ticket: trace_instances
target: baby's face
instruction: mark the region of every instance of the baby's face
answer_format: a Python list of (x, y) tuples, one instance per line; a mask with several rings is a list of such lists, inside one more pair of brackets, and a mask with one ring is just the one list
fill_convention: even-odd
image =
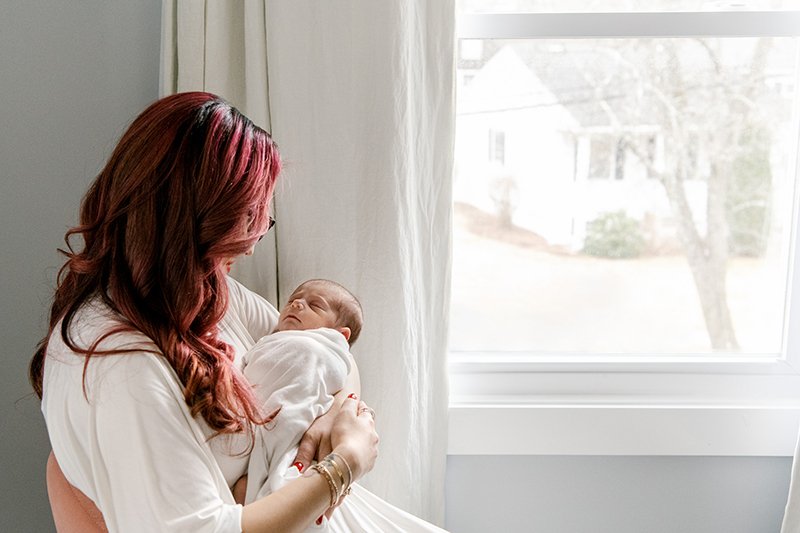
[(338, 319), (338, 315), (334, 307), (337, 295), (325, 287), (311, 283), (306, 283), (294, 291), (280, 314), (277, 331), (314, 329), (323, 327), (334, 328)]

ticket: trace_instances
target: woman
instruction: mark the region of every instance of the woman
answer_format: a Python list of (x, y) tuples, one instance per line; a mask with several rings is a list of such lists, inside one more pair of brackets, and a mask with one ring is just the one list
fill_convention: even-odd
[[(270, 330), (277, 316), (273, 307), (225, 276), (235, 258), (249, 252), (271, 225), (268, 209), (280, 165), (278, 153), (268, 134), (222, 100), (204, 92), (176, 94), (154, 103), (133, 122), (83, 200), (79, 225), (67, 232), (67, 261), (61, 271), (51, 311), (49, 331), (30, 364), (30, 378), (40, 399), (54, 453), (68, 481), (97, 504), (110, 531), (301, 531), (342, 499), (350, 484), (372, 468), (378, 452), (371, 410), (347, 390), (313, 434), (334, 452), (306, 474), (275, 493), (243, 507), (235, 503), (230, 488), (238, 464), (225, 464), (209, 443), (228, 436), (233, 443), (252, 435), (252, 426), (267, 423), (271, 415), (261, 412), (237, 365), (247, 344)], [(83, 249), (74, 252), (68, 240), (77, 234), (84, 239)]]

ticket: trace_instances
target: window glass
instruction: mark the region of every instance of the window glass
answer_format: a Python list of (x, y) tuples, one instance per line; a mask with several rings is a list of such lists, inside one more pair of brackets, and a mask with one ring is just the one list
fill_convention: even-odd
[(609, 178), (611, 170), (611, 161), (614, 141), (611, 135), (602, 134), (588, 135), (589, 145), (589, 167), (588, 178), (601, 178), (599, 179)]
[(793, 218), (798, 119), (796, 107), (798, 40), (794, 38), (707, 38), (685, 39), (464, 40), (459, 44), (457, 104), (451, 351), (510, 351), (533, 353), (662, 354), (782, 354)]

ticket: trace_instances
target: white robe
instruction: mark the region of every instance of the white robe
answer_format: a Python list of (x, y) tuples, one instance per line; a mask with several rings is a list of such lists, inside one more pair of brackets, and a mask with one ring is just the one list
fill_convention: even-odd
[[(101, 511), (110, 532), (140, 532), (144, 531), (230, 533), (240, 533), (242, 508), (234, 502), (229, 486), (206, 439), (210, 434), (208, 426), (191, 416), (175, 373), (162, 357), (145, 351), (154, 347), (142, 334), (122, 333), (108, 338), (99, 348), (137, 347), (138, 351), (121, 355), (94, 356), (89, 361), (86, 378), (88, 402), (82, 391), (83, 357), (77, 356), (66, 347), (57, 331), (50, 339), (45, 367), (42, 408), (54, 454), (67, 480), (92, 500)], [(114, 321), (107, 310), (92, 305), (83, 308), (76, 317), (74, 330), (84, 347), (104, 332)]]
[[(67, 480), (90, 498), (101, 511), (110, 532), (237, 533), (241, 531), (242, 506), (235, 503), (229, 487), (243, 471), (241, 458), (233, 459), (219, 452), (213, 438), (211, 447), (206, 440), (213, 432), (201, 418), (193, 419), (184, 400), (181, 385), (173, 370), (162, 357), (148, 352), (157, 350), (148, 338), (137, 332), (120, 333), (106, 339), (98, 348), (134, 348), (133, 353), (91, 357), (86, 372), (87, 400), (82, 391), (84, 358), (73, 353), (61, 340), (60, 329), (56, 329), (49, 342), (44, 369), (44, 392), (41, 406), (53, 451)], [(224, 339), (233, 345), (239, 361), (254, 341), (274, 329), (278, 315), (272, 306), (231, 279), (229, 284), (230, 306), (221, 326)], [(72, 337), (78, 346), (88, 347), (100, 336), (119, 323), (118, 318), (99, 300), (83, 306), (72, 322)]]

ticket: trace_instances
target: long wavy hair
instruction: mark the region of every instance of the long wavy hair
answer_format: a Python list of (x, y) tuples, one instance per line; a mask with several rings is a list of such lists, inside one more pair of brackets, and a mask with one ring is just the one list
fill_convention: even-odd
[[(214, 95), (201, 92), (175, 94), (153, 103), (132, 123), (82, 200), (79, 225), (66, 232), (66, 262), (59, 272), (47, 335), (39, 344), (29, 366), (29, 376), (36, 394), (42, 398), (44, 363), (49, 339), (60, 324), (60, 337), (73, 352), (85, 355), (83, 385), (86, 396), (86, 371), (91, 357), (130, 352), (126, 350), (98, 350), (99, 344), (109, 336), (125, 331), (138, 331), (150, 338), (177, 375), (192, 416), (200, 415), (217, 434), (249, 430), (251, 424), (265, 424), (272, 417), (261, 412), (248, 382), (233, 367), (234, 349), (219, 338), (218, 325), (228, 306), (225, 262), (249, 250), (268, 229), (268, 208), (280, 166), (279, 152), (269, 135), (228, 103)], [(109, 329), (90, 346), (78, 346), (70, 336), (71, 323), (82, 305), (98, 297), (119, 316), (119, 325)], [(82, 236), (84, 247), (76, 252), (70, 243), (73, 236)]]

